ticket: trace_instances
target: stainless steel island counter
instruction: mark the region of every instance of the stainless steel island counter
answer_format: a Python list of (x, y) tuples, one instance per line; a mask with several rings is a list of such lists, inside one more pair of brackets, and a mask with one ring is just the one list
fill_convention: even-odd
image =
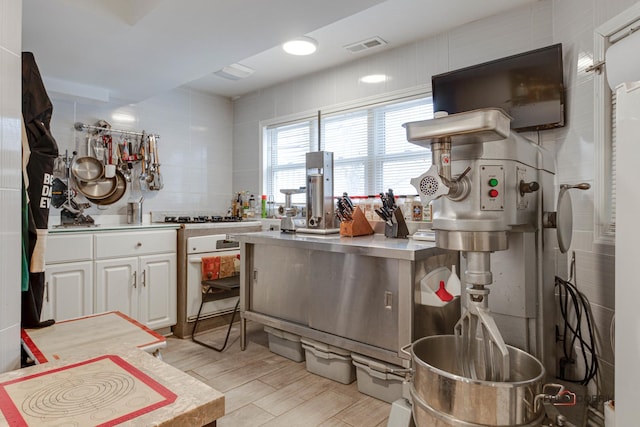
[(241, 242), (241, 282), (240, 297), (242, 348), (246, 346), (245, 333), (246, 320), (251, 320), (282, 330), (401, 366), (409, 366), (409, 357), (400, 350), (418, 338), (436, 333), (451, 333), (443, 320), (445, 313), (452, 312), (459, 317), (459, 300), (438, 309), (420, 305), (420, 283), (433, 271), (458, 264), (458, 253), (437, 248), (433, 243), (408, 239), (391, 239), (378, 234), (359, 237), (342, 237), (338, 235), (288, 234), (275, 231), (261, 232), (240, 234), (232, 237)]

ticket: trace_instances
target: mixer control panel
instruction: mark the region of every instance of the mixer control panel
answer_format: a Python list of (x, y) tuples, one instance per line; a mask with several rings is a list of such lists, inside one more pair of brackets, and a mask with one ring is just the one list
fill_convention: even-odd
[(504, 167), (500, 165), (496, 166), (490, 165), (483, 165), (480, 169), (480, 208), (484, 211), (500, 211), (504, 210), (504, 192), (505, 188)]

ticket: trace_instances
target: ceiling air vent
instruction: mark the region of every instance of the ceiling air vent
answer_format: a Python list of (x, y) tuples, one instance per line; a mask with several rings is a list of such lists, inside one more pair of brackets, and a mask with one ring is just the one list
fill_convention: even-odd
[(348, 45), (344, 46), (345, 49), (352, 53), (358, 53), (370, 49), (385, 45), (388, 43), (379, 37), (374, 37), (372, 38)]
[(236, 63), (222, 68), (222, 69), (213, 73), (223, 78), (231, 80), (239, 80), (248, 77), (253, 74), (255, 70), (254, 70), (249, 67)]

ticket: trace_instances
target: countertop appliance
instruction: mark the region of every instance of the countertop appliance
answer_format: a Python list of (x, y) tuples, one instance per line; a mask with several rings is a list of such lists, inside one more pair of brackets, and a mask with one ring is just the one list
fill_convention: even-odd
[(302, 210), (293, 205), (291, 200), (293, 194), (299, 194), (307, 192), (305, 187), (301, 187), (297, 189), (282, 189), (279, 191), (285, 195), (285, 205), (283, 211), (284, 215), (281, 220), (280, 229), (283, 232), (294, 232), (298, 228), (304, 227), (307, 221), (300, 215)]
[(296, 230), (302, 233), (327, 234), (331, 234), (340, 232), (336, 221), (334, 203), (333, 162), (333, 153), (324, 151), (306, 152), (306, 227)]

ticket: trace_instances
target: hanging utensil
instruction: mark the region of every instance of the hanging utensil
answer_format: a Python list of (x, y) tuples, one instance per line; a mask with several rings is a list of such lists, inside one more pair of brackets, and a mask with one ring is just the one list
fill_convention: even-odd
[(152, 135), (148, 135), (147, 138), (148, 157), (147, 160), (147, 176), (146, 180), (148, 184), (148, 189), (153, 190), (151, 183), (154, 181), (155, 169), (155, 147), (153, 143)]
[(156, 140), (155, 135), (150, 135), (150, 147), (152, 147), (153, 155), (152, 154), (153, 169), (154, 173), (153, 174), (153, 178), (152, 182), (150, 186), (150, 190), (159, 190), (163, 188), (162, 178), (160, 174), (160, 165), (159, 160)]
[(148, 176), (146, 166), (146, 154), (144, 145), (141, 141), (140, 147), (141, 165), (141, 173), (138, 178), (140, 184), (140, 188), (143, 192), (148, 190), (147, 180)]

